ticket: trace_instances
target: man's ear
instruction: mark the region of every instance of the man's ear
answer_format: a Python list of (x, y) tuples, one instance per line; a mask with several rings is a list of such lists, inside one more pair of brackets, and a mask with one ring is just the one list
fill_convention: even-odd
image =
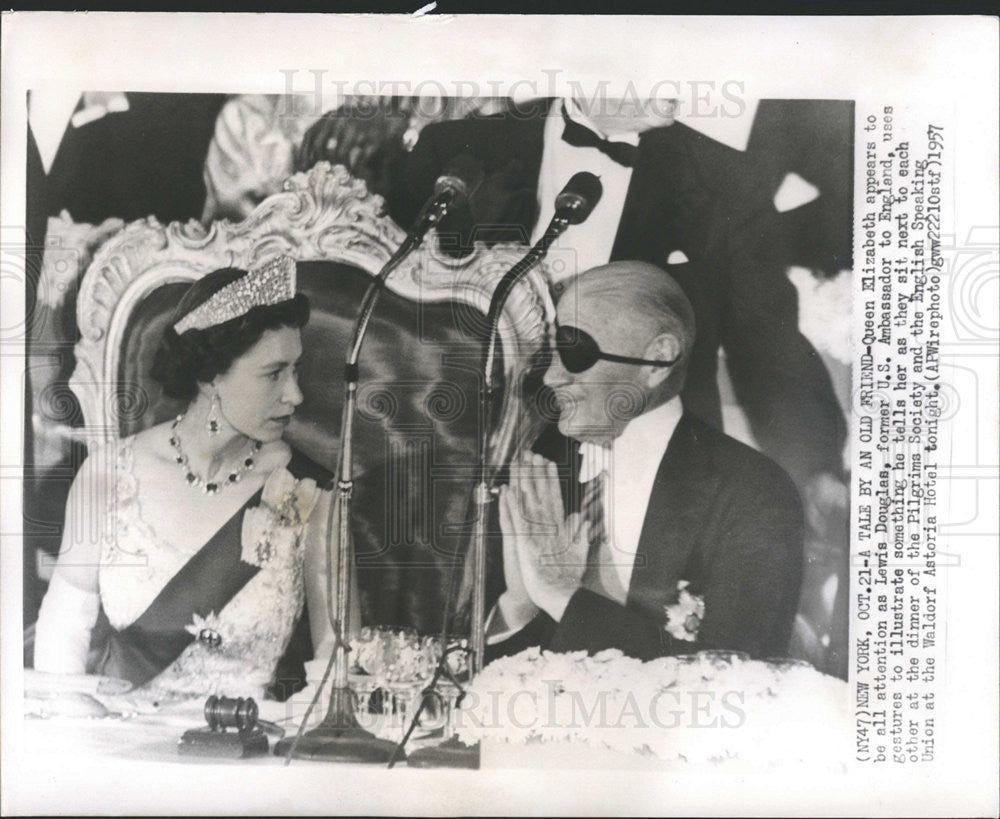
[[(682, 355), (681, 343), (675, 336), (669, 333), (664, 333), (652, 340), (645, 350), (643, 357), (648, 360), (673, 361)], [(663, 366), (649, 367), (649, 374), (647, 380), (647, 387), (653, 388), (661, 384), (671, 373), (673, 367)]]

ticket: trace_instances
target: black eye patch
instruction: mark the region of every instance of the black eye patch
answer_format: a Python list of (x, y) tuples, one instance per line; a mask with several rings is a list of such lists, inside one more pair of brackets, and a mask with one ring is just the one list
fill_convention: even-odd
[(556, 350), (565, 369), (569, 372), (575, 374), (586, 371), (600, 360), (605, 360), (621, 363), (639, 365), (672, 366), (678, 359), (664, 360), (651, 360), (603, 352), (594, 338), (581, 329), (566, 325), (556, 325)]

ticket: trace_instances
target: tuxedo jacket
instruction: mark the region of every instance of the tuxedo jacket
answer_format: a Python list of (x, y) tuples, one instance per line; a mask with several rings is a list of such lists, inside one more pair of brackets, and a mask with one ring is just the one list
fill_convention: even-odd
[[(821, 470), (840, 474), (845, 424), (825, 366), (811, 344), (798, 330), (796, 290), (785, 275), (786, 264), (772, 198), (774, 170), (679, 123), (643, 132), (610, 260), (644, 260), (666, 268), (691, 300), (696, 320), (696, 338), (683, 396), (685, 407), (721, 429), (721, 404), (717, 381), (718, 349), (723, 346), (736, 395), (762, 448), (800, 483)], [(466, 248), (472, 240), (528, 242), (537, 213), (536, 195), (542, 158), (545, 118), (552, 101), (546, 100), (505, 114), (427, 125), (414, 149), (397, 165), (387, 201), (390, 216), (407, 228), (433, 190), (434, 182), (454, 156), (468, 152), (482, 162), (486, 179), (472, 198), (470, 211), (448, 215), (439, 228), (443, 240)], [(675, 250), (682, 251), (687, 263), (667, 264)]]
[[(755, 658), (785, 656), (799, 599), (803, 554), (803, 518), (798, 494), (788, 475), (769, 459), (685, 411), (660, 463), (648, 503), (624, 606), (587, 589), (577, 589), (558, 624), (543, 611), (516, 634), (488, 649), (487, 660), (537, 645), (557, 652), (584, 650), (593, 653), (612, 647), (643, 660), (669, 654), (684, 654), (704, 649), (745, 651)], [(705, 608), (696, 641), (679, 640), (666, 632), (666, 607), (676, 602), (678, 581), (688, 581), (688, 591), (703, 598)]]
[(153, 215), (162, 223), (199, 219), (207, 196), (202, 171), (217, 116), (227, 98), (222, 94), (127, 93), (128, 111), (111, 113), (79, 127), (68, 125), (45, 180), (48, 214), (55, 215), (67, 208), (75, 221), (97, 224), (109, 217), (120, 217), (127, 222)]

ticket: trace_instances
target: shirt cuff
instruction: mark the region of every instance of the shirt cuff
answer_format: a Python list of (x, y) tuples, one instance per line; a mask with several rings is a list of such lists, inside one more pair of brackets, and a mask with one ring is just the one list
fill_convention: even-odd
[(540, 610), (535, 605), (521, 606), (513, 604), (508, 593), (504, 592), (498, 599), (497, 603), (491, 610), (485, 625), (486, 641), (489, 646), (505, 641), (518, 632), (531, 622)]

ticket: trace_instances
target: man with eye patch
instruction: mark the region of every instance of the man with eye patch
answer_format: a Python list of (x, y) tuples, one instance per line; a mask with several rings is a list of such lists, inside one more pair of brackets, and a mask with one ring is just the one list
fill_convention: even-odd
[(506, 588), (492, 610), (487, 628), (489, 657), (516, 652), (534, 644), (555, 651), (619, 649), (639, 659), (710, 649), (745, 652), (756, 659), (785, 656), (799, 598), (803, 555), (803, 514), (797, 490), (788, 475), (772, 461), (687, 412), (680, 399), (696, 331), (692, 307), (677, 283), (660, 268), (644, 262), (616, 262), (587, 271), (570, 282), (557, 305), (554, 352), (543, 382), (554, 394), (560, 432), (579, 444), (579, 475), (568, 481), (548, 458), (529, 452), (512, 466), (510, 483), (501, 490), (499, 506)]

